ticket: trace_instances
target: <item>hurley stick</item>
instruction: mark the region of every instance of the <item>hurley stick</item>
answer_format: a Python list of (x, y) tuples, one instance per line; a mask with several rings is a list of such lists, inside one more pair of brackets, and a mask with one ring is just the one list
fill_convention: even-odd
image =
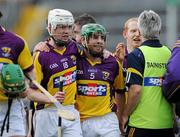
[(25, 76), (31, 81), (33, 81), (31, 82), (39, 88), (37, 89), (39, 89), (52, 101), (50, 102), (54, 102), (53, 103), (58, 109), (58, 115), (62, 118), (72, 121), (74, 121), (76, 118), (75, 114), (68, 110), (67, 111), (61, 103), (60, 105), (60, 102), (56, 100), (57, 99), (53, 96), (43, 87), (35, 80), (32, 80), (29, 76)]
[[(61, 133), (62, 128), (61, 130), (62, 123), (62, 119), (59, 115), (58, 122), (58, 137), (61, 137), (62, 135), (62, 131)], [(62, 91), (63, 93), (63, 78), (64, 77), (60, 76), (59, 81), (59, 91)]]

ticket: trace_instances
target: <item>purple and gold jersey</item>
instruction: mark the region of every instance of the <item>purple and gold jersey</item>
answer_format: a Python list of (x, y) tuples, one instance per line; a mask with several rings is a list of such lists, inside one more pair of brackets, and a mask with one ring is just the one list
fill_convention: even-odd
[[(10, 64), (10, 63), (19, 64), (20, 66), (23, 70), (25, 72), (31, 71), (33, 68), (33, 61), (29, 50), (28, 47), (27, 43), (20, 37), (15, 34), (12, 33), (7, 31), (0, 26), (0, 64)], [(7, 99), (7, 98), (0, 90), (0, 100), (2, 100)], [(1, 87), (3, 86), (1, 85), (0, 85)], [(1, 66), (3, 65), (0, 65)]]
[(92, 62), (86, 58), (80, 57), (77, 61), (77, 87), (76, 106), (80, 113), (81, 119), (82, 120), (91, 117), (97, 116), (101, 116), (111, 112), (114, 105), (112, 98), (114, 94), (115, 90), (122, 90), (124, 89), (124, 85), (122, 67), (119, 62), (115, 59), (115, 57), (110, 56), (109, 58), (101, 60), (103, 61), (101, 62)]
[[(57, 92), (59, 91), (59, 77), (63, 75), (63, 90), (66, 94), (65, 95), (65, 99), (63, 105), (67, 105), (74, 104), (75, 100), (75, 94), (77, 90), (76, 85), (76, 71), (77, 73), (76, 66), (76, 57), (77, 57), (79, 53), (79, 49), (77, 48), (77, 44), (73, 41), (71, 41), (62, 52), (54, 48), (50, 45), (48, 45), (50, 49), (50, 52), (38, 52), (36, 55), (34, 62), (35, 71), (37, 80), (44, 88), (48, 90), (51, 95), (53, 95)], [(41, 108), (43, 106), (38, 104), (37, 109)]]

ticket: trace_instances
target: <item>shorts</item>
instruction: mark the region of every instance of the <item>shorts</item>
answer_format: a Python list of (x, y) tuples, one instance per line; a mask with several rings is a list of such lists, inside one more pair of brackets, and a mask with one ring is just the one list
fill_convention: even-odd
[(112, 113), (109, 113), (103, 116), (94, 117), (90, 118), (88, 118), (81, 123), (82, 130), (83, 134), (83, 137), (120, 137), (119, 122), (117, 117), (115, 113), (114, 112), (110, 112)]
[(127, 134), (126, 137), (174, 137), (174, 133), (172, 128), (162, 129), (149, 129), (137, 128), (128, 126), (127, 130)]
[[(6, 123), (4, 129), (3, 136), (1, 137), (15, 136), (26, 136), (27, 132), (27, 128), (26, 111), (25, 113), (23, 102), (22, 103), (21, 99), (13, 99), (12, 105), (10, 111), (10, 115), (9, 120), (10, 118), (9, 125), (9, 132), (7, 133), (6, 127), (7, 121), (6, 119)], [(0, 104), (0, 128), (2, 128), (3, 123), (8, 107), (8, 101), (1, 101)]]
[[(35, 111), (33, 119), (34, 135), (34, 137), (57, 137), (58, 135), (58, 120), (57, 109), (53, 106), (49, 107), (44, 109), (38, 110)], [(75, 121), (70, 121), (62, 118), (62, 122), (61, 127), (62, 131), (61, 132), (63, 137), (82, 137), (82, 132), (80, 124), (80, 120), (79, 113), (74, 107), (73, 105), (68, 105), (70, 106), (63, 106), (67, 109), (74, 113), (76, 116), (77, 117)]]

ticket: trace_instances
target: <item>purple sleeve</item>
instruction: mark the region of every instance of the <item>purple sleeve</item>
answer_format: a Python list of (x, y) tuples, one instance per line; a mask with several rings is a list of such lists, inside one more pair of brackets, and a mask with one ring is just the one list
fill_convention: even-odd
[(171, 57), (168, 62), (167, 67), (167, 71), (164, 77), (163, 83), (162, 87), (163, 85), (163, 90), (166, 91), (170, 92), (171, 91), (175, 90), (176, 88), (180, 83), (180, 68), (179, 70), (180, 66), (179, 60), (180, 58), (180, 48), (178, 47), (177, 47), (173, 49)]

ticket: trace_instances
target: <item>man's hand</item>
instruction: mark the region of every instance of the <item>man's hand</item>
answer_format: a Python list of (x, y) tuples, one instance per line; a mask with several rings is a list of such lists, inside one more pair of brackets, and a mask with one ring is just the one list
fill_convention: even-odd
[(126, 134), (126, 130), (125, 130), (127, 122), (128, 122), (128, 116), (124, 115), (122, 115), (120, 119), (120, 130), (122, 135), (125, 135)]
[(125, 55), (125, 47), (124, 43), (118, 43), (116, 47), (115, 53), (114, 53), (116, 58), (122, 63), (124, 59)]
[(56, 92), (57, 93), (53, 96), (60, 102), (63, 103), (63, 102), (65, 98), (65, 92), (61, 91), (60, 91)]
[(46, 41), (44, 42), (40, 42), (36, 45), (35, 46), (33, 52), (34, 53), (38, 51), (42, 51), (49, 52), (50, 50), (48, 46), (47, 45), (48, 42)]
[(28, 87), (25, 91), (19, 94), (19, 97), (24, 98), (27, 96), (28, 92)]

